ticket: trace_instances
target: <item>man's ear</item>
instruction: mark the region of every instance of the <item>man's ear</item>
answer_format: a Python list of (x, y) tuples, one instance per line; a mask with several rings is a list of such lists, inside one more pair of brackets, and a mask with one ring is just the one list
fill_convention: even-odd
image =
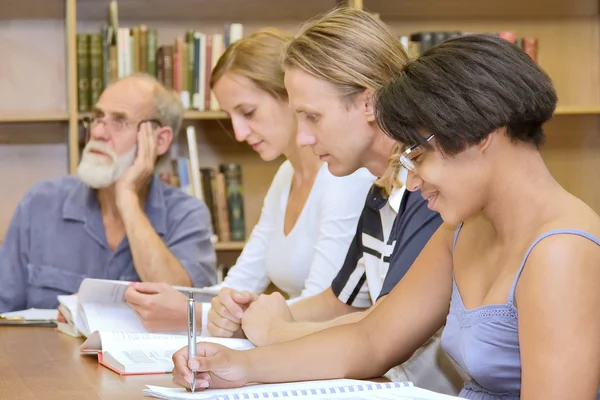
[(156, 130), (157, 138), (157, 156), (160, 156), (166, 153), (169, 149), (174, 138), (174, 134), (171, 127), (166, 126), (160, 128)]
[(365, 89), (361, 95), (361, 105), (363, 108), (367, 118), (367, 122), (375, 122), (375, 106), (374, 102), (375, 100), (374, 95), (374, 91), (370, 89)]

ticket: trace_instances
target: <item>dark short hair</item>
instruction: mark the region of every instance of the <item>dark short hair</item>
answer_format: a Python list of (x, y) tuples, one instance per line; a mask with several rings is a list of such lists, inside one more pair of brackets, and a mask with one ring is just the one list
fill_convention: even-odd
[(435, 139), (443, 154), (451, 156), (479, 142), (496, 129), (505, 127), (511, 141), (529, 143), (538, 147), (544, 142), (543, 124), (552, 117), (557, 103), (557, 96), (549, 77), (525, 52), (503, 38), (486, 34), (474, 34), (451, 39), (430, 49), (417, 59), (408, 63), (402, 70), (396, 72), (392, 78), (376, 95), (376, 115), (379, 126), (391, 137), (402, 144), (430, 146), (425, 140), (427, 135), (435, 134)]

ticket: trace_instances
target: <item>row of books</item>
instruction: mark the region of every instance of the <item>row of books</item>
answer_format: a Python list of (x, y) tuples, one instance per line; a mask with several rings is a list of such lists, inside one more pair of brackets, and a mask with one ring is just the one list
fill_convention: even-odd
[[(456, 37), (472, 34), (474, 32), (450, 31), (421, 31), (402, 36), (399, 38), (407, 51), (410, 58), (415, 58), (421, 55), (430, 48), (449, 39)], [(504, 31), (493, 33), (515, 44), (531, 57), (534, 61), (538, 62), (538, 39), (535, 37), (523, 37), (517, 36), (513, 31)]]
[(107, 85), (116, 80), (140, 72), (147, 73), (155, 77), (169, 89), (179, 93), (185, 108), (202, 111), (209, 110), (219, 110), (218, 102), (209, 89), (210, 75), (219, 58), (228, 46), (243, 37), (243, 25), (238, 23), (226, 24), (222, 33), (208, 34), (190, 29), (186, 30), (184, 34), (177, 36), (173, 43), (160, 45), (157, 30), (143, 24), (132, 27), (119, 26), (118, 22), (116, 2), (112, 1), (110, 9), (109, 23), (104, 25), (99, 33), (78, 33), (76, 38), (77, 54), (78, 108), (79, 113), (89, 111)]
[[(159, 172), (160, 179), (167, 184), (177, 187), (189, 194), (198, 197), (204, 201), (209, 211), (214, 235), (214, 241), (224, 242), (237, 241), (245, 241), (246, 237), (245, 230), (244, 203), (243, 186), (241, 165), (234, 163), (220, 164), (218, 168), (198, 168), (196, 174), (191, 157), (178, 156), (172, 158), (170, 167)], [(195, 194), (199, 189), (199, 195)]]

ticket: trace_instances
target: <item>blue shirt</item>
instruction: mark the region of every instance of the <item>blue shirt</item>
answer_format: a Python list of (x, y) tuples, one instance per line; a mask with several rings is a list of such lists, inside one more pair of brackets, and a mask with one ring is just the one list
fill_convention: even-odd
[[(381, 189), (374, 185), (368, 195), (358, 223), (356, 233), (348, 251), (343, 265), (331, 286), (334, 293), (342, 302), (357, 308), (368, 308), (380, 298), (390, 293), (406, 273), (442, 222), (441, 215), (427, 208), (427, 202), (421, 195), (421, 191), (411, 192), (405, 189), (399, 205), (390, 208), (388, 197), (382, 196)], [(397, 208), (397, 214), (390, 210)]]
[[(116, 280), (139, 281), (139, 277), (134, 268), (132, 254), (126, 236), (113, 252), (107, 242), (104, 225), (95, 192), (75, 176), (68, 176), (59, 179), (39, 182), (29, 190), (17, 207), (0, 251), (0, 312), (31, 308), (56, 308), (58, 304), (57, 295), (71, 294), (77, 292), (82, 281), (85, 277)], [(155, 230), (172, 253), (182, 263), (195, 287), (201, 287), (216, 284), (216, 255), (210, 241), (212, 231), (208, 209), (202, 201), (186, 194), (179, 189), (167, 185), (154, 176), (150, 186), (145, 212)]]

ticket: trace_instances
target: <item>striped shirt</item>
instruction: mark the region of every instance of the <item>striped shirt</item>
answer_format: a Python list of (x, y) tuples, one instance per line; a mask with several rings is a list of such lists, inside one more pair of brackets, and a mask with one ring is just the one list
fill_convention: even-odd
[(381, 297), (387, 295), (403, 277), (435, 231), (441, 225), (442, 220), (438, 213), (428, 209), (426, 200), (422, 198), (420, 191), (414, 192), (407, 191), (404, 187), (394, 190), (388, 199), (384, 197), (379, 188), (373, 185), (369, 193), (360, 217), (355, 235), (352, 241), (342, 268), (332, 283), (332, 290), (341, 301), (356, 308), (369, 308)]

